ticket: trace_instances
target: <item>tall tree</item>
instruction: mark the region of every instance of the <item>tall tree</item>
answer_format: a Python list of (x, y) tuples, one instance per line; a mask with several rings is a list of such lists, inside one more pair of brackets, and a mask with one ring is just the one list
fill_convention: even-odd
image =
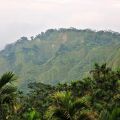
[(14, 98), (16, 90), (16, 88), (13, 84), (13, 83), (16, 79), (15, 74), (11, 72), (9, 72), (4, 74), (3, 74), (0, 79), (0, 119), (2, 120), (6, 120), (9, 116), (9, 112), (10, 112), (12, 111), (13, 113), (15, 108), (14, 103)]
[(88, 105), (87, 101), (88, 103), (87, 99), (83, 98), (85, 99), (79, 98), (81, 99), (77, 98), (77, 99), (73, 97), (71, 93), (69, 92), (65, 92), (65, 91), (63, 92), (57, 92), (52, 96), (53, 98), (53, 104), (49, 107), (47, 113), (46, 111), (46, 115), (45, 115), (47, 119), (52, 120), (57, 120), (55, 119), (64, 120), (78, 120), (80, 119), (87, 120), (85, 119), (90, 120), (90, 118), (88, 114), (89, 112), (87, 110)]

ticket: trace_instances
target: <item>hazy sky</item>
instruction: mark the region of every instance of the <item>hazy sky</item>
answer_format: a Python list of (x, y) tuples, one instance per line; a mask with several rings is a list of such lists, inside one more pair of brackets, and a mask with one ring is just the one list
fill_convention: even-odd
[(99, 30), (102, 29), (106, 30), (111, 29), (111, 30), (120, 32), (120, 0), (0, 0), (0, 49), (4, 47), (6, 43), (10, 43), (17, 40), (18, 39), (22, 36), (30, 36), (38, 34), (42, 31), (44, 31), (47, 29), (52, 28), (56, 28), (65, 27), (63, 28), (70, 27), (74, 27), (82, 29), (87, 28), (95, 29)]

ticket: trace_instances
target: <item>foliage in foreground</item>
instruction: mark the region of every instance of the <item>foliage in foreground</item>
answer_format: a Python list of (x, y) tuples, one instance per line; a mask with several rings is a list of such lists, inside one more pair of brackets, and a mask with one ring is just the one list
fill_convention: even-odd
[(106, 64), (101, 65), (95, 64), (94, 69), (90, 71), (90, 75), (89, 77), (82, 80), (72, 82), (69, 84), (65, 83), (56, 85), (57, 86), (46, 85), (42, 83), (30, 83), (28, 86), (30, 90), (28, 94), (23, 94), (23, 92), (21, 92), (15, 91), (14, 86), (13, 88), (12, 81), (16, 79), (15, 78), (13, 73), (7, 73), (2, 76), (0, 80), (0, 112), (1, 120), (56, 120), (120, 120), (120, 71), (114, 71), (110, 68), (106, 66)]

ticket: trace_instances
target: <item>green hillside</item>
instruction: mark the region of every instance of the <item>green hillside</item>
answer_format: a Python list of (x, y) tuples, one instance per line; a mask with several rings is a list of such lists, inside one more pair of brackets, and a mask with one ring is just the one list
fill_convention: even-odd
[(13, 71), (18, 75), (19, 79), (20, 80), (16, 83), (22, 87), (20, 88), (26, 88), (27, 84), (32, 81), (39, 81), (45, 83), (55, 84), (59, 82), (69, 82), (72, 80), (78, 80), (87, 75), (89, 71), (95, 62), (102, 63), (107, 62), (110, 67), (116, 68), (120, 66), (120, 34), (115, 32), (107, 31), (93, 31), (88, 29), (84, 30), (80, 30), (72, 28), (69, 29), (58, 29), (60, 30), (53, 29), (47, 30), (44, 34), (43, 32), (35, 37), (31, 37), (31, 40), (27, 40), (29, 39), (25, 37), (20, 38), (16, 43), (7, 45), (4, 50), (3, 49), (0, 53), (0, 72), (1, 74), (7, 71)]

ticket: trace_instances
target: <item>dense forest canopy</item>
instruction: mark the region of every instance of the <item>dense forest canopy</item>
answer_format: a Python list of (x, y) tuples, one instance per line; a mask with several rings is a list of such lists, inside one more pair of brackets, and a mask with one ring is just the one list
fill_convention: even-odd
[(16, 80), (15, 74), (11, 72), (3, 74), (0, 79), (0, 120), (120, 120), (120, 72), (119, 70), (113, 71), (109, 66), (108, 68), (106, 64), (98, 65), (100, 64), (95, 64), (94, 69), (91, 70), (89, 76), (83, 79), (69, 83), (60, 84), (62, 83), (60, 83), (56, 85), (49, 85), (35, 82), (28, 85), (29, 90), (29, 94), (24, 94), (24, 90), (23, 92), (17, 90), (12, 83)]

